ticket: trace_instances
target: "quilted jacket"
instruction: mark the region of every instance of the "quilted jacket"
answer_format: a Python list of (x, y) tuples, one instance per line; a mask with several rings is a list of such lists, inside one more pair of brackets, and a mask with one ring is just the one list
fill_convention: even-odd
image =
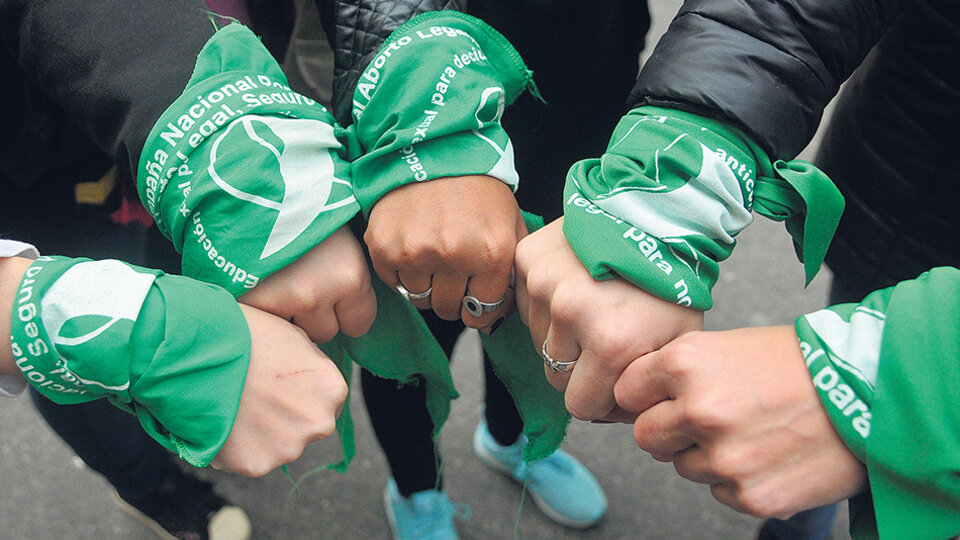
[(846, 208), (826, 261), (847, 292), (859, 299), (871, 291), (914, 277), (933, 266), (960, 266), (960, 192), (957, 188), (960, 176), (952, 161), (960, 152), (960, 19), (960, 8), (951, 0), (924, 0), (905, 10), (844, 87), (815, 161), (845, 193)]

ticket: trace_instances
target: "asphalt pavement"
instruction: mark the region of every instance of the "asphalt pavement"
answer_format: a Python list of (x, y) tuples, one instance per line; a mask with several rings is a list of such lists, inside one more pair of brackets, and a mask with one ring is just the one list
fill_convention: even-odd
[[(521, 489), (503, 476), (487, 469), (471, 452), (471, 436), (478, 421), (482, 397), (479, 341), (475, 334), (466, 333), (456, 349), (453, 372), (461, 397), (454, 402), (451, 416), (442, 433), (446, 487), (452, 499), (468, 504), (473, 517), (458, 526), (463, 539), (753, 539), (760, 520), (734, 512), (713, 500), (707, 487), (680, 479), (669, 464), (658, 463), (637, 448), (627, 425), (596, 425), (574, 421), (564, 448), (589, 466), (605, 489), (610, 502), (608, 516), (597, 526), (584, 532), (566, 529), (549, 521), (528, 498), (521, 504)], [(109, 484), (81, 464), (40, 418), (26, 397), (0, 401), (0, 539), (150, 539), (154, 534), (120, 510), (111, 500)], [(279, 470), (259, 479), (247, 479), (207, 469), (198, 473), (216, 484), (218, 490), (248, 511), (256, 539), (388, 539), (389, 531), (380, 496), (389, 470), (372, 435), (362, 400), (355, 396), (351, 407), (357, 427), (357, 454), (348, 473), (309, 472), (340, 457), (336, 440), (317, 442), (289, 470), (292, 478), (301, 479), (298, 491)], [(739, 245), (731, 259), (721, 265), (721, 278), (715, 289), (716, 307), (707, 313), (705, 325), (710, 330), (791, 323), (797, 316), (824, 306), (830, 275), (826, 270), (805, 290), (802, 265), (796, 261), (790, 240), (782, 225), (758, 218), (739, 238)], [(656, 35), (662, 32), (680, 2), (670, 1), (652, 5)], [(844, 511), (834, 537), (846, 539)]]

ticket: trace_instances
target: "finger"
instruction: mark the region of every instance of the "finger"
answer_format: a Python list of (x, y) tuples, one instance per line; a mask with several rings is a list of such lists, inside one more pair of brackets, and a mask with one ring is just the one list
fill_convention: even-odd
[(546, 339), (551, 322), (549, 297), (545, 296), (541, 296), (527, 295), (527, 317), (525, 321), (530, 331), (530, 335), (537, 352), (541, 352), (541, 347)]
[(483, 328), (477, 330), (486, 334), (490, 334), (508, 317), (516, 310), (515, 298), (516, 300), (514, 289), (511, 287), (507, 289), (504, 301), (503, 312), (503, 316), (496, 319), (489, 325)]
[(638, 413), (624, 409), (618, 405), (609, 413), (601, 419), (595, 420), (593, 422), (604, 423), (618, 423), (633, 424), (638, 416)]
[(539, 350), (545, 362), (545, 372), (548, 380), (558, 391), (564, 391), (574, 370), (577, 366), (581, 350), (568, 325), (563, 324), (561, 320), (553, 318), (545, 339), (539, 346)]
[[(399, 284), (410, 294), (416, 296), (426, 293), (432, 286), (432, 276), (430, 272), (422, 270), (410, 268), (397, 271), (394, 280), (394, 289), (397, 289), (396, 285)], [(433, 292), (431, 294), (423, 298), (407, 298), (417, 309), (430, 309)]]
[(323, 306), (292, 317), (290, 321), (305, 331), (313, 343), (326, 343), (335, 337), (339, 330), (338, 318), (332, 306)]
[(463, 298), (466, 293), (467, 279), (466, 275), (455, 273), (438, 273), (433, 276), (433, 290), (430, 300), (430, 305), (439, 318), (451, 321), (460, 319)]
[(344, 334), (353, 337), (359, 337), (366, 333), (372, 325), (376, 317), (377, 309), (376, 295), (367, 275), (366, 283), (355, 293), (342, 298), (334, 307), (335, 314), (341, 330)]
[(740, 513), (747, 514), (749, 513), (745, 507), (739, 502), (739, 490), (731, 485), (720, 482), (711, 484), (710, 489), (712, 496), (719, 502)]
[(529, 313), (530, 307), (530, 299), (526, 287), (525, 276), (520, 276), (518, 272), (514, 289), (515, 290), (514, 301), (515, 307), (523, 323), (529, 327), (530, 321), (529, 323), (530, 317)]
[(673, 459), (674, 467), (680, 476), (694, 482), (705, 484), (718, 484), (722, 483), (726, 480), (713, 471), (710, 466), (710, 459), (708, 453), (698, 446), (693, 446), (685, 450), (676, 454)]
[(583, 350), (567, 384), (565, 395), (565, 400), (568, 411), (576, 418), (583, 420), (592, 420), (604, 418), (612, 412), (617, 405), (613, 395), (613, 388), (619, 373), (611, 370), (606, 359), (598, 357), (588, 351)]
[(675, 385), (666, 373), (657, 370), (658, 362), (660, 353), (656, 351), (642, 356), (628, 365), (621, 374), (614, 386), (614, 394), (617, 404), (625, 410), (642, 413), (656, 404), (673, 397)]
[(651, 407), (637, 417), (633, 431), (635, 440), (640, 448), (652, 454), (672, 454), (681, 452), (693, 446), (696, 442), (684, 423), (680, 414), (679, 409), (674, 400), (665, 400)]
[[(466, 292), (474, 298), (461, 297), (461, 304), (460, 317), (466, 326), (473, 328), (482, 328), (490, 325), (494, 321), (505, 316), (508, 308), (507, 295), (512, 296), (510, 285), (512, 270), (505, 272), (489, 273), (473, 275), (468, 279)], [(497, 308), (492, 311), (487, 310), (499, 304)], [(473, 298), (483, 303), (474, 303)], [(480, 316), (471, 313), (471, 308)], [(512, 305), (512, 297), (509, 304)]]

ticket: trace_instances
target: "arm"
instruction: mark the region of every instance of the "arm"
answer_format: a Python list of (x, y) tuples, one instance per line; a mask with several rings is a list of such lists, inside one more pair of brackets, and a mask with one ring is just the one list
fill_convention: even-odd
[[(712, 307), (711, 290), (719, 275), (718, 263), (732, 254), (738, 233), (752, 222), (752, 211), (785, 223), (805, 268), (808, 282), (816, 275), (842, 208), (842, 198), (827, 177), (808, 164), (790, 159), (810, 139), (824, 106), (894, 18), (898, 3), (857, 2), (842, 5), (814, 0), (803, 2), (686, 3), (646, 64), (630, 97), (631, 110), (615, 129), (606, 153), (600, 158), (581, 161), (571, 168), (564, 193), (563, 234), (576, 256), (596, 280), (622, 278), (656, 297), (700, 311)], [(539, 321), (527, 319), (538, 342), (547, 339), (546, 328), (553, 328), (549, 307), (561, 290), (575, 290), (580, 301), (587, 302), (595, 295), (585, 281), (555, 274), (549, 286), (527, 291), (536, 297), (519, 303), (537, 307)], [(562, 360), (575, 361), (579, 352), (619, 340), (596, 325), (592, 332), (568, 336)], [(542, 262), (524, 252), (551, 241), (536, 236), (552, 234), (547, 228), (526, 238), (518, 248), (518, 277), (549, 273)], [(596, 368), (612, 381), (631, 360), (667, 342), (646, 343), (654, 348), (607, 351), (611, 356)], [(593, 404), (568, 396), (568, 406), (598, 414)], [(558, 388), (567, 385), (567, 375), (548, 374)], [(675, 327), (674, 318), (664, 318), (666, 325)], [(612, 404), (609, 386), (603, 393)], [(595, 361), (588, 357), (577, 369)], [(677, 335), (671, 330), (661, 337)]]
[(956, 304), (960, 298), (960, 270), (939, 267), (917, 278), (871, 294), (859, 304), (841, 304), (799, 318), (794, 327), (744, 329), (727, 332), (689, 334), (629, 365), (615, 387), (618, 404), (640, 414), (633, 428), (638, 445), (661, 461), (672, 461), (680, 476), (710, 485), (716, 499), (740, 511), (766, 516), (786, 516), (800, 510), (868, 492), (851, 500), (851, 526), (853, 535), (949, 537), (960, 531), (960, 519), (954, 511), (960, 503), (957, 427), (960, 421), (953, 395), (960, 375), (943, 361), (958, 356)]
[(486, 327), (509, 311), (509, 300), (498, 310), (476, 317), (461, 303), (467, 292), (490, 304), (507, 295), (516, 241), (527, 232), (512, 193), (517, 184), (510, 140), (499, 124), (504, 109), (528, 86), (531, 76), (516, 52), (502, 36), (481, 21), (453, 11), (436, 11), (446, 3), (363, 2), (340, 5), (341, 25), (334, 40), (338, 62), (338, 75), (334, 106), (339, 119), (357, 135), (359, 153), (353, 161), (354, 186), (360, 206), (369, 219), (365, 237), (376, 272), (386, 284), (416, 293), (432, 292), (414, 303), (421, 308), (431, 308), (444, 319), (463, 319), (468, 326)]
[(679, 109), (730, 122), (746, 131), (773, 160), (793, 158), (806, 146), (819, 124), (823, 109), (896, 17), (902, 3), (898, 0), (875, 0), (838, 3), (822, 0), (720, 3), (697, 0), (685, 3), (645, 64), (628, 100), (628, 106), (653, 105)]
[(283, 320), (253, 308), (242, 308), (222, 289), (185, 278), (111, 261), (43, 257), (35, 261), (13, 257), (0, 259), (0, 298), (9, 340), (0, 357), (5, 375), (10, 367), (22, 373), (38, 392), (60, 404), (78, 403), (106, 397), (116, 405), (137, 415), (144, 429), (161, 444), (195, 466), (210, 465), (256, 477), (297, 458), (308, 443), (331, 435), (346, 396), (346, 385), (336, 366), (318, 351), (301, 330)]
[(23, 257), (2, 257), (0, 261), (0, 334), (0, 372), (0, 376), (13, 377), (22, 377), (22, 374), (14, 361), (11, 348), (10, 335), (12, 307), (14, 303), (15, 294), (23, 274), (33, 261)]
[[(180, 1), (159, 3), (88, 2), (79, 7), (67, 2), (4, 1), (0, 6), (0, 24), (4, 29), (5, 43), (21, 66), (114, 159), (131, 170), (140, 183), (176, 181), (177, 191), (218, 192), (203, 181), (209, 179), (190, 146), (178, 149), (185, 159), (175, 164), (173, 145), (162, 144), (182, 136), (189, 139), (201, 128), (206, 137), (223, 128), (226, 115), (233, 119), (241, 113), (234, 102), (224, 110), (217, 96), (213, 107), (204, 95), (192, 94), (177, 102), (189, 86), (199, 92), (198, 57), (217, 29), (203, 2)], [(193, 244), (172, 236), (176, 248), (183, 252), (185, 274), (222, 285), (239, 297), (256, 283), (313, 250), (328, 252), (324, 257), (342, 259), (336, 274), (310, 265), (323, 257), (315, 254), (271, 282), (269, 291), (244, 300), (269, 309), (284, 306), (278, 313), (286, 318), (295, 317), (317, 340), (327, 340), (340, 329), (351, 336), (365, 333), (375, 314), (375, 302), (369, 285), (368, 270), (357, 241), (342, 239), (318, 245), (353, 215), (345, 193), (349, 193), (349, 177), (344, 178), (345, 165), (334, 155), (342, 145), (336, 139), (332, 118), (318, 105), (300, 107), (301, 117), (318, 120), (293, 133), (311, 134), (313, 141), (294, 149), (288, 140), (284, 157), (314, 153), (310, 176), (298, 171), (285, 187), (281, 169), (280, 186), (272, 185), (268, 177), (260, 186), (230, 170), (228, 180), (262, 199), (276, 198), (277, 191), (304, 202), (298, 209), (291, 205), (259, 216), (256, 205), (236, 205), (205, 218), (208, 234)], [(259, 52), (229, 66), (250, 76), (255, 98), (283, 93), (278, 86), (259, 88), (257, 76), (269, 74), (269, 84), (285, 85), (285, 79), (257, 40)], [(261, 262), (264, 246), (233, 246), (229, 239), (234, 231), (253, 228), (259, 223), (260, 241), (266, 242), (272, 223), (300, 241), (279, 255)], [(270, 152), (275, 140), (255, 147), (259, 154), (240, 144), (230, 156), (249, 154), (246, 171), (273, 158)], [(336, 211), (309, 213), (326, 202), (343, 205)], [(158, 220), (155, 199), (143, 199)], [(244, 272), (221, 273), (228, 262), (231, 269), (241, 268)], [(160, 220), (157, 224), (170, 236), (171, 228)], [(325, 189), (337, 201), (321, 200)], [(196, 211), (210, 208), (190, 201)], [(157, 150), (165, 151), (160, 165)], [(249, 252), (254, 261), (240, 259)], [(282, 200), (273, 202), (275, 207), (284, 207)]]
[(202, 2), (193, 0), (175, 0), (171, 2), (129, 2), (112, 0), (78, 3), (68, 1), (38, 2), (27, 0), (4, 0), (0, 5), (0, 25), (5, 45), (23, 68), (77, 123), (85, 128), (100, 147), (118, 163), (128, 167), (135, 178), (136, 167), (147, 134), (165, 108), (183, 91), (193, 66), (187, 59), (193, 59), (214, 30)]

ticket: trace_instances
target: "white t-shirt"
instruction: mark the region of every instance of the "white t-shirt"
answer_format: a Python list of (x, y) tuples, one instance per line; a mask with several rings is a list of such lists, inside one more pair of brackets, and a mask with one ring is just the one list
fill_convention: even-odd
[[(34, 259), (40, 256), (34, 246), (24, 243), (11, 240), (0, 239), (0, 258), (17, 256), (30, 258)], [(0, 397), (15, 397), (22, 393), (25, 389), (27, 384), (25, 378), (19, 375), (0, 375)]]

